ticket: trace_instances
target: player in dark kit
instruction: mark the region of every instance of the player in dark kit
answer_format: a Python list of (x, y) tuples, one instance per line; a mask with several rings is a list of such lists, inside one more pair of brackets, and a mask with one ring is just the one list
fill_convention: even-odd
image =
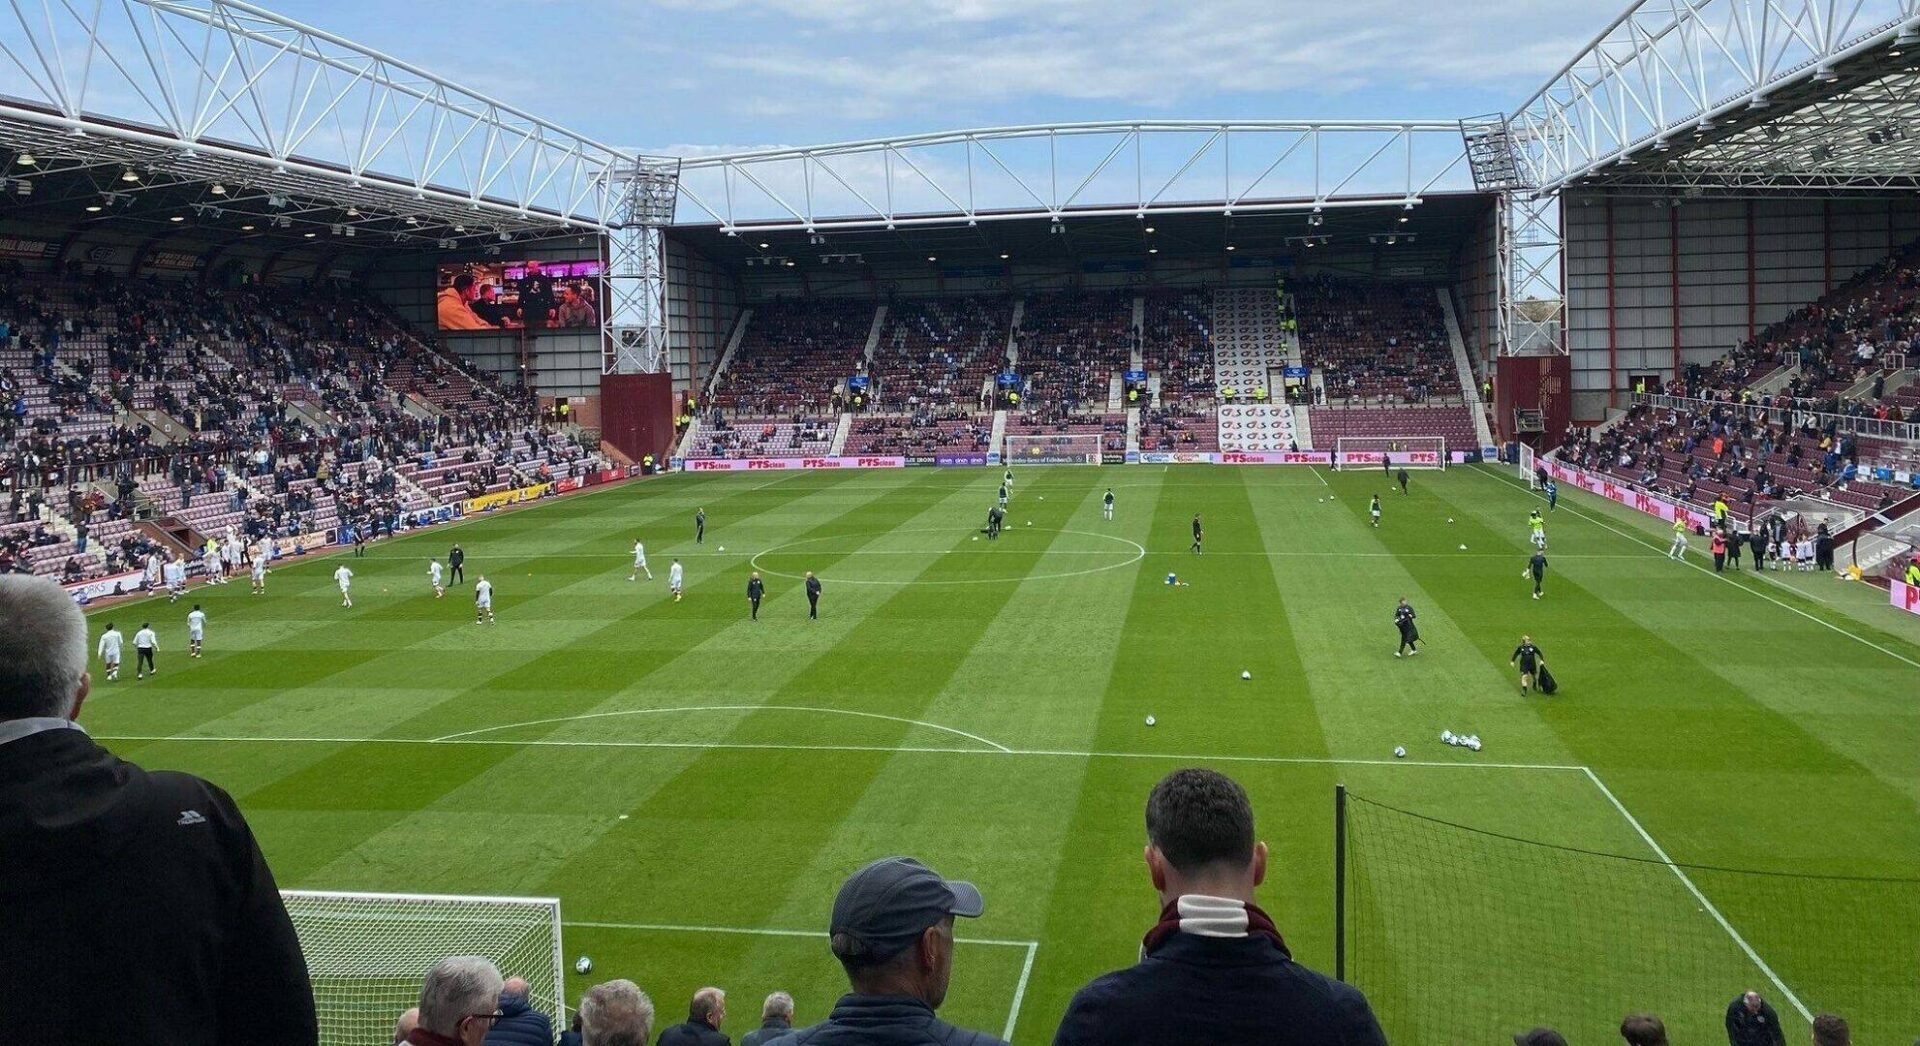
[(1192, 535), (1192, 543), (1189, 550), (1196, 554), (1202, 554), (1203, 530), (1201, 516), (1197, 513), (1193, 518), (1191, 525)]
[(746, 589), (751, 608), (751, 619), (757, 621), (757, 616), (764, 593), (764, 583), (758, 572), (754, 571), (750, 576)]
[(1529, 560), (1528, 573), (1533, 583), (1533, 598), (1537, 600), (1542, 597), (1542, 583), (1547, 567), (1547, 559), (1543, 550), (1536, 549)]
[(1400, 642), (1395, 654), (1396, 658), (1403, 656), (1403, 651), (1410, 650), (1413, 655), (1418, 655), (1417, 644), (1419, 636), (1415, 623), (1416, 613), (1403, 596), (1399, 601), (1394, 613), (1394, 620), (1399, 633)]
[(457, 543), (451, 547), (448, 557), (448, 563), (450, 571), (450, 581), (455, 582), (464, 582), (463, 568), (464, 552)]
[(1544, 491), (1547, 497), (1550, 512), (1557, 508), (1557, 502), (1558, 488), (1557, 483), (1550, 479), (1544, 484)]
[(985, 530), (986, 536), (991, 540), (996, 540), (1000, 533), (1004, 517), (1004, 512), (999, 506), (990, 506), (987, 517), (987, 524)]
[(805, 590), (809, 605), (809, 619), (818, 619), (817, 609), (822, 589), (821, 581), (809, 570), (805, 576)]
[(1402, 494), (1408, 493), (1409, 477), (1407, 472), (1403, 467), (1396, 473), (1396, 479)]
[(1518, 664), (1521, 674), (1520, 692), (1523, 696), (1528, 693), (1539, 669), (1544, 668), (1544, 654), (1533, 643), (1529, 635), (1523, 635), (1519, 645), (1510, 659), (1510, 664)]
[(697, 510), (695, 519), (696, 527), (696, 544), (703, 543), (706, 523), (706, 515), (703, 507)]

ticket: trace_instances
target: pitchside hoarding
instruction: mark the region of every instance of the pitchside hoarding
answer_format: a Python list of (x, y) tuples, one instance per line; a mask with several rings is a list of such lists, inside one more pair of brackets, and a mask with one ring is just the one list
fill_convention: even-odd
[(908, 462), (901, 456), (821, 456), (823, 457), (791, 458), (685, 459), (681, 466), (688, 472), (770, 471), (884, 468), (904, 468)]

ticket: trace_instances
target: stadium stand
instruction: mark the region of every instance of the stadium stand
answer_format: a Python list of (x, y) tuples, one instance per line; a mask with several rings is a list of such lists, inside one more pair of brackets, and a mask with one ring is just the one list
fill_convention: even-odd
[(958, 407), (940, 409), (920, 405), (910, 415), (859, 415), (854, 418), (844, 453), (855, 455), (901, 455), (922, 456), (943, 453), (987, 453), (991, 443), (992, 421), (990, 416), (971, 413)]
[(1065, 291), (1031, 295), (1025, 299), (1018, 330), (1013, 334), (1018, 353), (1018, 368), (1025, 378), (1027, 402), (1050, 417), (1085, 411), (1105, 411), (1110, 403), (1118, 376), (1128, 365), (1135, 337), (1132, 325), (1134, 294), (1131, 290), (1108, 291)]
[(1213, 327), (1212, 331), (1214, 380), (1222, 393), (1229, 389), (1242, 396), (1262, 387), (1280, 387), (1270, 373), (1288, 364), (1290, 318), (1276, 291), (1259, 288), (1222, 288), (1212, 293)]
[(1127, 419), (1124, 413), (1093, 414), (1089, 413), (1065, 415), (1045, 409), (1024, 412), (1017, 417), (1009, 416), (1005, 430), (1008, 436), (1078, 435), (1101, 435), (1103, 451), (1122, 453), (1126, 450)]
[(1144, 324), (1141, 340), (1145, 369), (1159, 377), (1159, 401), (1165, 404), (1197, 405), (1211, 402), (1215, 394), (1214, 355), (1211, 334), (1213, 319), (1213, 295), (1203, 290), (1152, 289), (1146, 292)]
[(766, 418), (784, 416), (824, 417), (840, 410), (835, 398), (836, 385), (861, 369), (864, 347), (872, 325), (875, 307), (871, 302), (847, 300), (781, 301), (757, 307), (734, 356), (716, 380), (710, 399), (715, 410), (736, 418)]
[(886, 411), (906, 411), (925, 406), (941, 411), (981, 409), (985, 380), (1002, 365), (1012, 306), (1008, 300), (994, 298), (966, 297), (904, 301), (889, 306), (886, 328), (875, 351), (872, 368), (879, 387), (875, 402)]
[(1312, 407), (1309, 412), (1309, 425), (1317, 448), (1332, 448), (1339, 437), (1387, 438), (1417, 436), (1436, 436), (1444, 438), (1449, 450), (1476, 447), (1477, 439), (1471, 411), (1463, 406), (1422, 405), (1409, 407), (1345, 406)]
[[(1365, 281), (1316, 276), (1290, 282), (1304, 362), (1324, 380), (1326, 400), (1377, 404), (1418, 403), (1462, 395), (1434, 286), (1423, 284)], [(1313, 423), (1316, 440), (1321, 437), (1317, 415)], [(1471, 435), (1462, 445), (1473, 445)]]
[(1173, 405), (1150, 408), (1142, 412), (1140, 423), (1140, 447), (1142, 451), (1214, 452), (1220, 449), (1217, 415), (1212, 409)]
[(825, 454), (833, 437), (835, 422), (830, 418), (808, 418), (802, 414), (783, 418), (739, 417), (730, 419), (719, 416), (699, 429), (694, 438), (681, 450), (684, 456), (692, 458), (724, 458), (808, 456)]

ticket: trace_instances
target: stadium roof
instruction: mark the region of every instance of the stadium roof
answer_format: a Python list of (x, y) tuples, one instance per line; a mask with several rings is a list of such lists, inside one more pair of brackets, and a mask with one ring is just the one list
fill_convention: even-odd
[(11, 0), (12, 18), (0, 20), (0, 174), (10, 216), (185, 224), (298, 240), (310, 234), (421, 248), (602, 226), (604, 175), (628, 156), (401, 61), (237, 0), (105, 0), (99, 3)]
[(1916, 188), (1920, 165), (1920, 7), (1914, 0), (1688, 0), (1637, 0), (1511, 116), (1508, 131), (1520, 162), (1518, 185), (1542, 194), (1577, 187), (1671, 195), (1794, 193), (1882, 193)]
[(1411, 208), (1395, 195), (1312, 213), (1311, 199), (1261, 200), (1262, 207), (1227, 216), (1214, 209), (1135, 215), (1066, 210), (1057, 226), (1048, 215), (1025, 215), (966, 224), (949, 220), (927, 224), (900, 223), (894, 229), (868, 224), (808, 231), (708, 224), (676, 226), (672, 235), (726, 265), (775, 273), (788, 268), (851, 273), (863, 268), (893, 273), (920, 268), (950, 271), (955, 268), (1091, 260), (1140, 260), (1204, 257), (1227, 263), (1289, 256), (1334, 265), (1373, 266), (1449, 259), (1477, 224), (1485, 220), (1492, 199), (1485, 194), (1431, 193)]

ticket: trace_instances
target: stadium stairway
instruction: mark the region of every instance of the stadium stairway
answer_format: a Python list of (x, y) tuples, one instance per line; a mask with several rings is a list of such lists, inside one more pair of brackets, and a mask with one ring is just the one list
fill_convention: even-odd
[[(1017, 332), (1020, 330), (1025, 310), (1025, 298), (1014, 302), (1009, 325), (1005, 340), (1004, 354), (1010, 366), (1018, 364)], [(999, 430), (997, 426), (994, 446), (999, 447)]]
[[(870, 330), (863, 351), (863, 358), (870, 370), (875, 358), (886, 324), (886, 320), (890, 310), (886, 303), (876, 307)], [(844, 439), (837, 441), (836, 446), (844, 445)], [(835, 454), (840, 452), (835, 450)]]
[(1481, 447), (1492, 446), (1494, 441), (1488, 418), (1489, 407), (1480, 398), (1479, 385), (1468, 357), (1449, 290), (1445, 288), (1437, 288), (1435, 292), (1444, 318), (1447, 336), (1462, 392), (1475, 423), (1475, 434)]
[(1006, 432), (1008, 422), (1007, 411), (1003, 409), (994, 411), (989, 447), (991, 452), (998, 452), (1003, 451)]
[(1132, 322), (1133, 344), (1129, 359), (1129, 369), (1142, 371), (1145, 367), (1142, 340), (1146, 314), (1146, 298), (1142, 295), (1138, 295), (1133, 300)]
[(1125, 450), (1126, 454), (1131, 457), (1137, 456), (1140, 451), (1140, 409), (1136, 407), (1126, 410), (1127, 424)]
[(726, 371), (745, 336), (754, 312), (752, 307), (742, 309), (735, 323), (722, 355), (708, 375), (702, 391), (702, 403), (712, 401), (714, 391)]
[(843, 454), (852, 428), (853, 414), (849, 412), (843, 412), (839, 416), (834, 436), (831, 441), (827, 452), (829, 456), (839, 456)]
[(1310, 449), (1314, 447), (1312, 432), (1309, 419), (1310, 413), (1309, 407), (1303, 404), (1298, 404), (1290, 407), (1293, 417), (1294, 439), (1300, 447)]

